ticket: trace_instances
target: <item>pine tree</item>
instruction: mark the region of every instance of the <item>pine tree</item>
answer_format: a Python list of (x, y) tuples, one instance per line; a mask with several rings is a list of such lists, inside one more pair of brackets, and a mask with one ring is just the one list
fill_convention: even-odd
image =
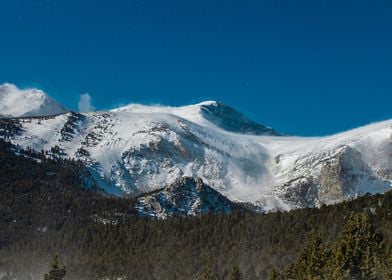
[(214, 280), (215, 278), (211, 268), (210, 267), (206, 267), (208, 268), (200, 275), (199, 280)]
[(363, 213), (351, 213), (343, 230), (342, 236), (333, 246), (331, 251), (322, 246), (321, 239), (318, 235), (313, 235), (296, 261), (290, 265), (286, 271), (280, 275), (274, 271), (271, 275), (271, 279), (348, 279), (358, 279), (362, 280), (369, 279), (391, 279), (390, 265), (392, 264), (392, 255), (386, 251), (383, 242), (383, 238), (381, 234), (377, 233), (367, 214)]
[(383, 263), (382, 257), (385, 253), (382, 240), (382, 235), (375, 232), (375, 228), (370, 222), (369, 216), (364, 213), (358, 213), (356, 214), (351, 214), (344, 228), (342, 237), (333, 248), (332, 253), (331, 262), (329, 266), (334, 277), (345, 279), (378, 279), (378, 271), (380, 271)]
[(51, 269), (48, 273), (44, 275), (44, 279), (47, 280), (62, 280), (65, 275), (66, 275), (66, 271), (65, 267), (60, 267), (59, 258), (57, 254), (56, 254), (53, 260), (51, 265)]
[(322, 246), (321, 237), (317, 234), (312, 234), (308, 242), (300, 256), (295, 264), (289, 267), (287, 274), (288, 277), (299, 279), (323, 279), (323, 270), (327, 260), (327, 254), (326, 250)]
[(272, 280), (278, 280), (282, 279), (282, 276), (274, 269), (273, 269), (270, 275), (269, 279)]
[(229, 279), (232, 280), (241, 280), (243, 279), (242, 274), (239, 268), (238, 264), (234, 263), (232, 266), (231, 271), (230, 269)]

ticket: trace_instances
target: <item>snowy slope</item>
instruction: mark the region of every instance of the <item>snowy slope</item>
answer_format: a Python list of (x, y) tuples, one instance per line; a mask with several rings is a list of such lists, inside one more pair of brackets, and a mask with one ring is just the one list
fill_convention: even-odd
[(0, 117), (15, 117), (38, 116), (43, 116), (60, 114), (69, 111), (46, 94), (42, 91), (37, 89), (20, 89), (12, 84), (6, 83), (1, 85), (0, 86)]
[(392, 186), (392, 119), (328, 137), (312, 138), (290, 137), (265, 137), (259, 141), (268, 148), (270, 156), (269, 168), (274, 175), (273, 185), (266, 186), (274, 195), (282, 199), (290, 208), (297, 207), (310, 207), (333, 203), (368, 193), (381, 193), (389, 190)]
[(57, 145), (59, 155), (73, 157), (82, 160), (88, 164), (96, 178), (107, 191), (119, 195), (127, 194), (138, 195), (165, 187), (184, 176), (201, 178), (205, 183), (231, 200), (256, 204), (262, 212), (280, 209), (288, 210), (299, 207), (310, 207), (337, 202), (370, 192), (383, 192), (391, 188), (392, 176), (392, 121), (385, 121), (336, 135), (318, 138), (312, 138), (277, 136), (275, 131), (265, 126), (255, 124), (233, 109), (220, 103), (210, 101), (194, 105), (181, 107), (172, 107), (131, 105), (108, 111), (86, 113), (80, 114), (70, 113), (44, 118), (26, 118), (18, 120), (21, 126), (20, 132), (8, 136), (13, 143), (38, 149), (49, 150)]

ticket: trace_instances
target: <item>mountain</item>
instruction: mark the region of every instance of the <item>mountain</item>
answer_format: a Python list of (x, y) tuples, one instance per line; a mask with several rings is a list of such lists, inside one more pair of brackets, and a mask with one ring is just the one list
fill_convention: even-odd
[(282, 138), (279, 142), (269, 138), (265, 143), (269, 148), (274, 161), (272, 169), (275, 175), (275, 185), (273, 193), (288, 205), (295, 205), (295, 207), (311, 207), (334, 203), (353, 198), (366, 193), (382, 193), (392, 188), (392, 120), (380, 122), (339, 134), (326, 137), (310, 138)]
[(204, 102), (199, 104), (201, 113), (204, 118), (212, 123), (225, 130), (232, 132), (244, 134), (257, 135), (272, 135), (277, 136), (280, 134), (269, 127), (256, 123), (248, 118), (244, 115), (233, 108), (219, 102), (209, 101), (211, 102)]
[(140, 216), (149, 216), (161, 218), (166, 218), (169, 216), (193, 216), (210, 213), (218, 213), (227, 214), (236, 210), (240, 210), (241, 208), (204, 183), (200, 178), (183, 177), (178, 179), (170, 185), (162, 189), (142, 196), (137, 199), (136, 207), (137, 211)]
[(59, 114), (64, 113), (68, 110), (46, 94), (42, 91), (37, 89), (20, 89), (12, 84), (7, 83), (0, 85), (0, 117), (19, 117), (42, 116), (55, 115)]
[[(49, 154), (81, 160), (88, 166), (95, 179), (106, 192), (121, 196), (138, 196), (159, 190), (178, 181), (181, 177), (196, 177), (231, 201), (251, 204), (259, 211), (291, 210), (296, 208), (321, 206), (353, 198), (366, 193), (382, 193), (392, 188), (392, 120), (385, 121), (327, 137), (295, 137), (281, 136), (273, 129), (254, 123), (232, 108), (219, 102), (209, 101), (194, 105), (180, 107), (146, 106), (134, 104), (107, 111), (80, 113), (70, 112), (54, 116), (8, 119), (0, 122), (0, 136), (22, 147), (30, 147), (38, 151), (49, 150)], [(162, 203), (155, 197), (157, 208), (151, 208), (156, 212), (147, 214), (160, 216)], [(192, 204), (191, 192), (186, 191), (188, 202)], [(175, 193), (178, 189), (169, 189)]]
[[(63, 156), (74, 157), (87, 163), (108, 192), (120, 195), (124, 194), (137, 195), (164, 187), (182, 176), (199, 177), (218, 191), (223, 191), (226, 187), (229, 195), (232, 190), (242, 193), (240, 183), (244, 183), (244, 171), (251, 176), (257, 175), (258, 170), (249, 170), (249, 166), (259, 166), (264, 158), (263, 151), (255, 147), (244, 149), (247, 141), (250, 147), (251, 141), (248, 135), (244, 135), (227, 131), (206, 119), (204, 115), (205, 105), (216, 104), (212, 102), (204, 103), (176, 108), (172, 107), (131, 105), (109, 111), (94, 112), (80, 114), (72, 112), (52, 117), (36, 118), (24, 118), (16, 120), (19, 124), (21, 133), (10, 136), (11, 141), (24, 147), (30, 146), (36, 150), (49, 150), (58, 145), (58, 152)], [(236, 126), (240, 127), (242, 123), (238, 122)], [(258, 154), (255, 158), (254, 153)]]
[[(95, 191), (87, 171), (80, 162), (61, 159), (48, 159), (43, 152), (35, 153), (28, 149), (24, 151), (0, 139), (0, 184), (1, 188), (0, 205), (0, 274), (2, 279), (43, 279), (43, 275), (48, 272), (54, 254), (59, 254), (62, 264), (67, 266), (67, 279), (196, 279), (210, 266), (218, 279), (224, 279), (233, 266), (233, 260), (238, 261), (244, 279), (268, 279), (273, 267), (278, 267), (281, 272), (296, 259), (301, 251), (309, 252), (306, 240), (316, 231), (326, 244), (334, 244), (345, 232), (353, 235), (353, 231), (344, 231), (344, 224), (359, 225), (365, 230), (354, 231), (369, 240), (368, 224), (348, 221), (352, 213), (368, 215), (377, 230), (377, 235), (371, 235), (378, 241), (383, 240), (379, 232), (384, 234), (385, 243), (375, 247), (390, 248), (392, 244), (392, 192), (371, 196), (366, 195), (354, 200), (323, 207), (300, 209), (285, 213), (270, 213), (261, 215), (247, 211), (234, 212), (227, 215), (207, 214), (196, 218), (180, 217), (176, 215), (205, 213), (206, 205), (211, 212), (228, 213), (233, 204), (196, 178), (180, 178), (173, 185), (138, 198), (114, 197)], [(140, 208), (149, 216), (162, 218), (174, 214), (170, 219), (151, 219), (140, 216)], [(382, 260), (390, 260), (389, 254), (383, 254)]]

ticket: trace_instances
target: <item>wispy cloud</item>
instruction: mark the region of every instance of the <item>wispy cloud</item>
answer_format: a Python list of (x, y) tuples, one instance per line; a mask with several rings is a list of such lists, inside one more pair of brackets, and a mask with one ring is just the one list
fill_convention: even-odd
[(96, 110), (95, 109), (93, 105), (92, 107), (91, 97), (89, 93), (84, 93), (86, 94), (81, 94), (80, 97), (78, 104), (78, 111), (81, 112), (88, 112)]

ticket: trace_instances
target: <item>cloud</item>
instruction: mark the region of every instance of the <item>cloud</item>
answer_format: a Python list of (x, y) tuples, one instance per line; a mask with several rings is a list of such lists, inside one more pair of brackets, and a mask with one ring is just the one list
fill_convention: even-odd
[(19, 88), (14, 84), (8, 83), (0, 84), (0, 115), (4, 116), (13, 117), (46, 116), (60, 114), (69, 110), (49, 96), (44, 92), (36, 88)]
[(81, 94), (80, 97), (78, 104), (78, 111), (81, 112), (88, 112), (93, 111), (96, 109), (92, 106), (91, 102), (91, 98), (90, 94), (86, 93), (85, 94)]

